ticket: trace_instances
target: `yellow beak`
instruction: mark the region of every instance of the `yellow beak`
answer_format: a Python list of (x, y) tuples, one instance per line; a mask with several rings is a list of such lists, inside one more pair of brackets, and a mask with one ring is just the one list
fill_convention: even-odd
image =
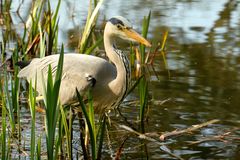
[(135, 31), (132, 29), (124, 29), (123, 31), (128, 37), (133, 39), (142, 44), (143, 44), (148, 47), (152, 47), (151, 46), (150, 42), (149, 42), (139, 34)]

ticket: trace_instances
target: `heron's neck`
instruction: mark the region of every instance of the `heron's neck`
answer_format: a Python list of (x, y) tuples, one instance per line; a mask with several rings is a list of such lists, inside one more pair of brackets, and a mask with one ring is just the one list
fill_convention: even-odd
[(106, 53), (110, 61), (116, 66), (117, 74), (116, 79), (114, 79), (111, 83), (110, 81), (109, 87), (114, 88), (113, 90), (117, 96), (121, 96), (121, 99), (124, 98), (128, 88), (130, 80), (130, 75), (131, 75), (130, 71), (130, 67), (129, 62), (127, 57), (122, 51), (115, 48), (114, 45), (114, 40), (106, 34), (104, 34), (104, 44)]

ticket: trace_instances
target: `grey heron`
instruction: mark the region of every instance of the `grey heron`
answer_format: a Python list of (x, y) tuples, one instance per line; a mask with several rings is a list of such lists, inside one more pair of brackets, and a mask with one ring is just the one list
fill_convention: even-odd
[[(118, 105), (125, 97), (129, 87), (131, 74), (129, 61), (126, 54), (122, 51), (116, 48), (115, 42), (120, 38), (129, 41), (142, 43), (147, 46), (152, 46), (148, 41), (135, 31), (133, 29), (129, 21), (123, 17), (117, 16), (112, 18), (106, 23), (104, 31), (104, 45), (107, 57), (109, 58), (109, 61), (95, 56), (89, 55), (72, 53), (64, 54), (63, 70), (59, 96), (60, 104), (68, 104), (75, 101), (77, 99), (76, 88), (82, 96), (88, 89), (92, 88), (92, 93), (94, 109), (99, 112), (105, 109), (109, 109), (114, 106)], [(48, 66), (51, 65), (53, 74), (53, 76), (56, 71), (59, 57), (59, 53), (41, 58), (35, 58), (26, 66), (20, 70), (18, 77), (27, 79), (28, 82), (34, 82), (36, 77), (37, 84), (36, 89), (41, 95), (44, 92), (42, 83), (46, 82), (48, 69)]]

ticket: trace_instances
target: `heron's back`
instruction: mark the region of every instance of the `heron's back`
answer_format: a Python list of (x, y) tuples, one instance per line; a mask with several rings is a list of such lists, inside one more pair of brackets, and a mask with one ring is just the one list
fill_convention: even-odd
[[(62, 79), (60, 90), (60, 101), (65, 104), (72, 100), (76, 99), (76, 92), (75, 94), (76, 87), (82, 95), (89, 87), (93, 87), (94, 93), (97, 95), (106, 92), (111, 92), (109, 88), (108, 83), (115, 79), (117, 74), (115, 66), (105, 60), (101, 58), (89, 55), (81, 54), (76, 54), (72, 53), (70, 54), (65, 54), (64, 57)], [(58, 53), (57, 55), (53, 55), (42, 58), (37, 58), (33, 59), (29, 65), (25, 67), (19, 72), (18, 77), (27, 79), (29, 83), (30, 81), (35, 82), (35, 77), (37, 84), (37, 90), (40, 94), (44, 94), (43, 86), (43, 82), (47, 82), (48, 69), (51, 64), (53, 78), (56, 72), (59, 57)], [(99, 98), (94, 99), (97, 103), (101, 104), (100, 100), (101, 101), (105, 101), (103, 96), (94, 96)], [(89, 77), (93, 78), (96, 84), (97, 85), (92, 86), (91, 81), (89, 81)]]

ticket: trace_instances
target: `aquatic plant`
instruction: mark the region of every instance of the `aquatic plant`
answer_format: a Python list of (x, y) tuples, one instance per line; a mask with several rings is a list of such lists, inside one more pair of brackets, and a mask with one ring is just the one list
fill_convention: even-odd
[[(94, 31), (94, 27), (95, 27), (99, 12), (99, 10), (103, 2), (103, 0), (99, 0), (98, 3), (97, 0), (94, 1), (94, 8), (93, 10), (92, 4), (92, 0), (90, 0), (89, 3), (88, 15), (87, 18), (85, 26), (83, 31), (82, 36), (79, 43), (79, 53), (91, 53), (92, 50), (101, 43), (102, 40), (100, 38), (95, 45), (93, 45), (87, 52), (87, 45), (88, 45), (91, 33)], [(96, 1), (97, 2), (97, 6), (96, 3)]]
[(60, 55), (57, 68), (55, 79), (53, 79), (51, 65), (49, 66), (48, 73), (47, 84), (44, 97), (46, 118), (46, 133), (47, 151), (48, 159), (56, 159), (57, 151), (58, 150), (54, 150), (55, 140), (55, 134), (58, 120), (59, 116), (59, 101), (58, 96), (59, 98), (59, 92), (61, 81), (62, 71), (63, 65), (64, 51), (63, 46), (62, 46)]
[(7, 124), (6, 120), (7, 112), (6, 114), (7, 110), (6, 112), (5, 99), (3, 93), (4, 93), (2, 89), (3, 88), (2, 83), (0, 83), (1, 91), (0, 89), (1, 97), (1, 111), (2, 109), (1, 118), (1, 125), (2, 123), (1, 130), (1, 136), (0, 134), (1, 140), (1, 159), (7, 159), (8, 152), (7, 143), (6, 144), (7, 140), (7, 136), (6, 129)]
[[(86, 138), (88, 133), (90, 136), (91, 151), (92, 159), (101, 159), (101, 152), (103, 144), (104, 133), (106, 124), (106, 119), (105, 115), (102, 115), (102, 118), (100, 118), (100, 122), (98, 128), (95, 122), (95, 118), (93, 102), (91, 91), (90, 89), (87, 94), (88, 98), (88, 106), (84, 103), (82, 97), (78, 91), (77, 89), (76, 91), (78, 99), (80, 105), (85, 118), (86, 128), (85, 129), (85, 136)], [(87, 154), (83, 156), (86, 158), (89, 156)], [(85, 148), (87, 146), (82, 146), (82, 148)], [(90, 133), (86, 132), (87, 129), (89, 132)], [(98, 143), (98, 147), (97, 145)]]
[[(34, 57), (43, 57), (52, 54), (59, 53), (58, 36), (58, 16), (61, 0), (58, 3), (55, 12), (51, 10), (50, 0), (41, 2), (40, 0), (34, 2), (32, 10), (28, 20), (25, 25), (23, 37), (19, 38), (13, 56), (13, 74), (6, 71), (4, 73), (4, 85), (0, 86), (3, 91), (1, 92), (2, 118), (2, 126), (1, 137), (3, 141), (9, 143), (1, 143), (2, 155), (2, 160), (11, 156), (11, 136), (6, 129), (10, 123), (12, 130), (17, 129), (17, 136), (19, 156), (26, 143), (22, 142), (24, 135), (21, 135), (21, 124), (20, 119), (21, 115), (19, 103), (19, 80), (17, 76), (18, 72), (18, 67), (14, 64), (19, 60), (28, 60)], [(60, 53), (60, 57), (56, 76), (52, 75), (52, 69), (49, 65), (47, 80), (44, 87), (45, 87), (44, 101), (45, 133), (42, 133), (37, 139), (36, 130), (36, 118), (37, 104), (36, 91), (30, 86), (36, 86), (36, 81), (31, 81), (28, 90), (28, 104), (30, 108), (31, 118), (31, 135), (29, 157), (32, 159), (42, 159), (42, 138), (46, 136), (47, 154), (48, 159), (64, 158), (73, 159), (72, 134), (72, 124), (75, 117), (69, 108), (61, 105), (58, 100), (58, 96), (61, 79), (61, 75), (63, 64), (63, 54), (64, 50), (62, 45)], [(104, 137), (106, 129), (106, 114), (99, 116), (97, 120), (94, 112), (93, 101), (90, 90), (87, 95), (89, 103), (85, 104), (82, 99), (82, 95), (78, 94), (78, 99), (86, 125), (80, 123), (82, 130), (80, 138), (83, 154), (86, 159), (101, 159), (102, 153), (102, 149), (104, 145)], [(99, 9), (104, 1), (90, 0), (90, 4), (95, 3), (89, 6), (88, 16), (79, 45), (79, 51), (82, 53), (90, 54), (102, 43), (103, 39), (101, 36), (93, 45), (90, 37), (94, 34), (94, 30), (99, 12)], [(137, 86), (140, 99), (138, 120), (141, 120), (142, 132), (144, 132), (143, 127), (148, 99), (148, 87), (146, 77), (140, 74), (134, 85), (129, 91), (130, 94)], [(148, 29), (150, 21), (151, 13), (143, 19), (143, 36), (147, 38)], [(140, 46), (140, 61), (142, 65), (146, 57), (145, 46)], [(90, 146), (83, 143), (87, 141), (82, 136), (89, 137)], [(135, 50), (131, 47), (132, 54)], [(9, 93), (9, 85), (11, 88)], [(90, 151), (91, 156), (88, 155)]]
[[(35, 129), (36, 117), (36, 112), (35, 114), (36, 110), (36, 92), (34, 92), (32, 87), (30, 86), (34, 86), (32, 85), (32, 81), (30, 81), (29, 94), (29, 104), (31, 116), (31, 143), (30, 148), (31, 148), (30, 152), (30, 156), (32, 160), (35, 159), (35, 135), (36, 137), (35, 133)], [(33, 83), (34, 85), (36, 89), (36, 81)]]

